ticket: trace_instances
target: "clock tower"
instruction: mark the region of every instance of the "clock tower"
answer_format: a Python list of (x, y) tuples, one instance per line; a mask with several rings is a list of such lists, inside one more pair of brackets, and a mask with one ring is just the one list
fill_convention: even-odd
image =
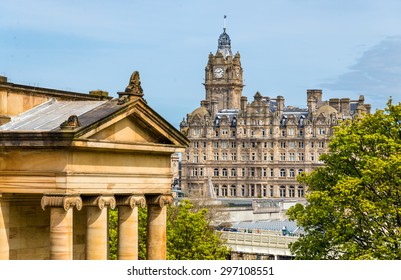
[(221, 110), (226, 109), (240, 109), (243, 84), (243, 71), (240, 60), (240, 55), (238, 52), (233, 56), (231, 49), (231, 40), (229, 36), (226, 32), (226, 28), (224, 28), (223, 33), (219, 36), (218, 43), (218, 49), (214, 56), (211, 52), (209, 55), (208, 62), (205, 68), (205, 82), (204, 84), (206, 92), (205, 103), (209, 105), (209, 111), (216, 113)]

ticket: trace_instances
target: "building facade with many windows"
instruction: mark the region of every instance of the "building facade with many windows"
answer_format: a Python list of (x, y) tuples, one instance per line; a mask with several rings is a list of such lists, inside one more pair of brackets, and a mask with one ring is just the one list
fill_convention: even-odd
[(332, 98), (326, 101), (322, 99), (322, 90), (316, 89), (306, 90), (307, 105), (305, 109), (285, 105), (285, 99), (281, 96), (271, 98), (256, 92), (251, 101), (242, 95), (243, 83), (243, 72), (239, 53), (232, 55), (230, 38), (225, 29), (218, 39), (218, 49), (214, 56), (211, 52), (205, 70), (205, 100), (201, 100), (201, 106), (186, 116), (180, 124), (180, 130), (192, 141), (182, 157), (182, 173), (181, 184), (184, 191), (206, 193), (211, 190), (218, 197), (247, 198), (301, 198), (305, 196), (306, 187), (297, 183), (296, 176), (303, 172), (309, 172), (322, 164), (319, 160), (320, 155), (327, 151), (329, 140), (335, 126), (342, 120), (352, 118), (361, 114), (370, 113), (370, 105), (364, 103), (364, 97), (360, 96), (359, 100), (350, 100), (350, 98)]

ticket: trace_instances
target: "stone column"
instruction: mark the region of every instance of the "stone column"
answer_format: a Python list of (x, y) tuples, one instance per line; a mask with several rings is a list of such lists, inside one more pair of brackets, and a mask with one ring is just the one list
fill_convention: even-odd
[(41, 206), (44, 211), (47, 207), (51, 207), (50, 210), (50, 259), (55, 260), (73, 260), (73, 207), (75, 206), (78, 210), (82, 210), (82, 201), (80, 197), (76, 195), (75, 196), (61, 195), (44, 195), (41, 200)]
[(165, 260), (166, 258), (166, 205), (172, 204), (173, 200), (171, 195), (156, 195), (147, 197), (148, 212), (147, 225), (147, 260)]
[(116, 203), (114, 196), (101, 195), (96, 197), (89, 197), (84, 200), (84, 206), (88, 206), (87, 209), (87, 223), (86, 246), (86, 260), (108, 260), (108, 207), (114, 210)]
[(117, 198), (118, 214), (118, 260), (138, 260), (138, 206), (144, 208), (146, 205), (146, 200), (144, 196), (130, 195), (132, 196), (127, 196)]
[(8, 201), (4, 201), (4, 199), (0, 193), (0, 260), (9, 260), (9, 234), (8, 236), (9, 228), (9, 203)]

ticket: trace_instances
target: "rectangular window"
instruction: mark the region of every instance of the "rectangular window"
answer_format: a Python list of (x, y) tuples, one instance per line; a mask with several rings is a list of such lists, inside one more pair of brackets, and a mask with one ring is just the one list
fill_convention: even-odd
[(293, 141), (289, 141), (289, 148), (291, 148), (291, 149), (295, 148), (295, 142)]
[(219, 142), (217, 141), (213, 141), (213, 146), (214, 148), (218, 148), (219, 146)]
[(311, 161), (315, 161), (315, 154), (314, 153), (310, 153), (310, 159)]
[(299, 149), (300, 148), (304, 148), (304, 142), (303, 141), (299, 141), (298, 144)]
[(221, 143), (221, 147), (225, 149), (228, 147), (228, 142), (226, 141), (222, 141)]
[(245, 177), (245, 168), (242, 168), (241, 171), (241, 176), (244, 177)]
[(219, 153), (214, 153), (214, 160), (217, 161), (219, 160)]
[(288, 134), (289, 136), (293, 136), (294, 134), (294, 128), (289, 128), (288, 130)]
[(250, 176), (253, 177), (255, 176), (255, 168), (253, 167), (251, 168), (250, 169)]
[(251, 155), (251, 160), (254, 161), (255, 161), (256, 157), (256, 155), (257, 154), (253, 153)]
[(286, 142), (282, 141), (281, 143), (280, 141), (280, 148), (286, 148)]
[(232, 141), (234, 142), (231, 142), (231, 148), (236, 148), (236, 142)]
[(274, 177), (274, 169), (272, 168), (270, 168), (270, 177)]
[(193, 142), (193, 146), (194, 148), (198, 148), (199, 146), (199, 145), (198, 141), (194, 141), (196, 142)]
[(286, 159), (286, 153), (280, 153), (280, 159), (281, 161), (285, 161)]
[(295, 159), (295, 153), (289, 153), (289, 159), (290, 161), (294, 161)]
[(228, 135), (228, 130), (223, 129), (222, 131), (222, 135)]
[(231, 159), (232, 161), (236, 161), (237, 160), (236, 157), (236, 153), (231, 153)]
[(227, 159), (227, 153), (224, 153), (223, 151), (222, 156), (222, 160), (226, 161)]
[(304, 161), (304, 153), (298, 153), (298, 160), (300, 161)]

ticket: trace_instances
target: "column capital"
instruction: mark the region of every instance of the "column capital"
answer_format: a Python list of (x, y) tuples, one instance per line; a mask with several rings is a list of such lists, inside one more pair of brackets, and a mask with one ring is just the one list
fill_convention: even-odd
[(116, 205), (116, 200), (114, 196), (112, 195), (101, 195), (99, 196), (93, 196), (85, 197), (84, 200), (84, 206), (97, 207), (102, 210), (105, 207), (110, 207), (111, 209), (115, 209)]
[(64, 195), (60, 194), (62, 195), (44, 195), (41, 200), (41, 206), (44, 211), (47, 207), (60, 207), (67, 211), (72, 207), (76, 207), (78, 211), (82, 209), (82, 200), (80, 196), (78, 195)]
[(148, 196), (146, 197), (146, 201), (148, 205), (158, 205), (161, 207), (163, 207), (167, 205), (172, 205), (173, 203), (173, 197), (169, 194), (167, 195), (154, 195)]
[(146, 205), (146, 201), (145, 196), (141, 195), (129, 195), (125, 196), (120, 196), (116, 198), (117, 207), (118, 206), (129, 206), (133, 209), (140, 206), (142, 208), (144, 208)]

